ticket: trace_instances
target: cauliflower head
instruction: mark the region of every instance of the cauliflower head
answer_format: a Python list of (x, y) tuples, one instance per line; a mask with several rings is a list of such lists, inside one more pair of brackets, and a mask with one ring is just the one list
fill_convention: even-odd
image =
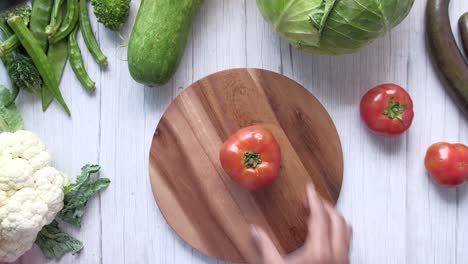
[(0, 133), (0, 262), (12, 262), (31, 248), (35, 241), (37, 235), (42, 227), (52, 222), (58, 212), (62, 209), (64, 194), (63, 190), (64, 182), (64, 177), (61, 172), (50, 166), (50, 157), (45, 146), (37, 136), (27, 131), (18, 131), (14, 133)]

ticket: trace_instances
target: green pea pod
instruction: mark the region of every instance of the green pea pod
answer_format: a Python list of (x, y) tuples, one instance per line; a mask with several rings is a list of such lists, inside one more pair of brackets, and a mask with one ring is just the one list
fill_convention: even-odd
[[(48, 50), (47, 56), (52, 66), (59, 85), (68, 59), (68, 39), (64, 39), (59, 42), (55, 44), (51, 44)], [(41, 94), (43, 111), (47, 110), (54, 98), (54, 96), (50, 89), (43, 87)]]
[(64, 38), (66, 38), (73, 30), (77, 24), (79, 19), (79, 5), (78, 0), (67, 0), (67, 14), (61, 26), (57, 32), (57, 33), (53, 35), (48, 39), (52, 43), (56, 43)]
[(3, 42), (0, 42), (0, 57), (10, 53), (17, 49), (20, 45), (20, 43), (16, 35), (13, 35)]
[(84, 88), (88, 91), (95, 91), (95, 82), (91, 80), (85, 68), (80, 48), (79, 47), (76, 36), (79, 28), (78, 25), (69, 36), (69, 56), (70, 64), (76, 76)]
[(33, 0), (32, 5), (32, 10), (30, 22), (30, 29), (35, 37), (39, 43), (44, 53), (47, 49), (48, 43), (47, 35), (45, 33), (45, 29), (47, 25), (48, 25), (50, 21), (53, 3), (53, 0)]
[(69, 116), (71, 115), (70, 111), (67, 105), (64, 100), (62, 95), (59, 89), (57, 79), (53, 70), (53, 68), (46, 55), (39, 44), (36, 40), (31, 32), (24, 24), (23, 20), (18, 16), (14, 16), (9, 18), (7, 22), (18, 38), (24, 48), (28, 54), (31, 58), (40, 74), (46, 87), (50, 90)]
[(87, 0), (80, 0), (80, 25), (83, 38), (88, 49), (97, 63), (102, 66), (107, 66), (108, 64), (107, 57), (105, 56), (100, 48), (98, 43), (93, 32), (90, 20), (88, 11)]
[(54, 35), (60, 27), (62, 22), (63, 18), (62, 10), (63, 0), (55, 0), (53, 5), (50, 23), (46, 28), (45, 33), (49, 36)]
[(48, 108), (53, 101), (54, 97), (54, 96), (49, 90), (45, 89), (43, 89), (47, 87), (43, 87), (43, 88), (41, 91), (41, 96), (42, 108), (43, 112), (47, 111)]

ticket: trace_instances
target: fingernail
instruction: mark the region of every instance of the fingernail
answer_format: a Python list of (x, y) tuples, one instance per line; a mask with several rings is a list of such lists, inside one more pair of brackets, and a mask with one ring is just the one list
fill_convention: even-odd
[(307, 189), (309, 197), (310, 196), (315, 196), (316, 194), (316, 190), (314, 185), (312, 184), (308, 184)]
[(251, 225), (250, 228), (251, 234), (254, 239), (257, 240), (259, 239), (259, 236), (258, 227), (254, 226), (256, 225)]

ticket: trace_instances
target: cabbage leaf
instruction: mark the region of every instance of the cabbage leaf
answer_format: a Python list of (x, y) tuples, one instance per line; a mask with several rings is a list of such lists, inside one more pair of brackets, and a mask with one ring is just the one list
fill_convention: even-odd
[(415, 0), (257, 0), (257, 4), (265, 19), (273, 25), (274, 29), (294, 46), (308, 52), (324, 54), (344, 54), (356, 52), (398, 25), (408, 14)]

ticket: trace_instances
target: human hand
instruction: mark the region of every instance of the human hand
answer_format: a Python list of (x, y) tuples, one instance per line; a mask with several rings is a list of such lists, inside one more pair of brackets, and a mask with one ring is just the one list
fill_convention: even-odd
[(352, 228), (336, 210), (336, 208), (320, 197), (311, 183), (307, 188), (308, 207), (310, 212), (308, 223), (308, 236), (304, 246), (285, 258), (282, 257), (269, 237), (261, 228), (252, 225), (252, 235), (259, 254), (259, 264), (344, 264), (349, 263), (349, 253), (352, 236)]

